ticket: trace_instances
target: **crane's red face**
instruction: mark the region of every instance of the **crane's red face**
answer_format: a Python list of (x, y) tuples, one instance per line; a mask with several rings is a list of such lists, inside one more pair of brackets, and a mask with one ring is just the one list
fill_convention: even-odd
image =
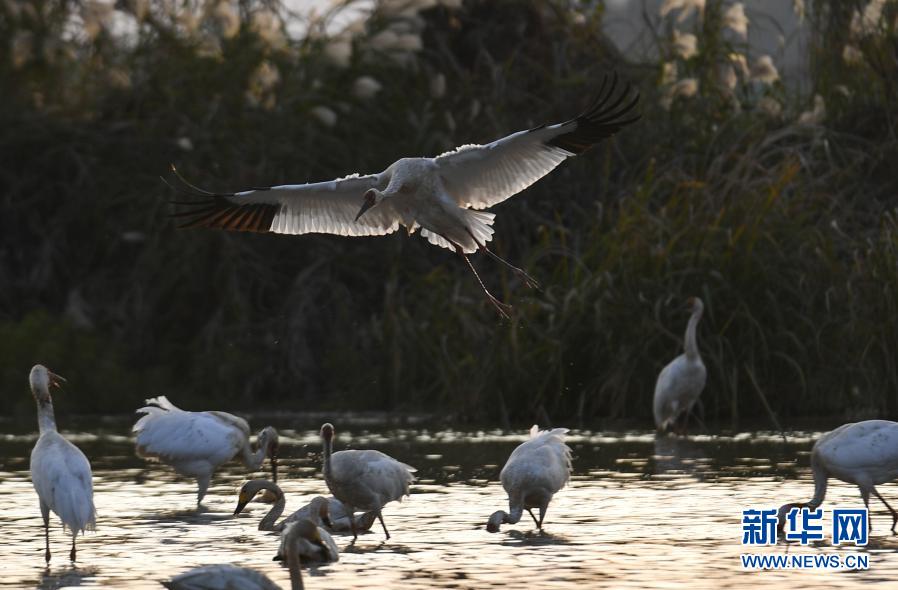
[(333, 440), (334, 434), (334, 427), (329, 423), (325, 423), (321, 428), (320, 434), (323, 440), (330, 442)]
[(369, 189), (365, 194), (363, 204), (356, 217), (354, 221), (358, 221), (369, 209), (377, 204), (378, 200), (376, 191), (373, 189)]

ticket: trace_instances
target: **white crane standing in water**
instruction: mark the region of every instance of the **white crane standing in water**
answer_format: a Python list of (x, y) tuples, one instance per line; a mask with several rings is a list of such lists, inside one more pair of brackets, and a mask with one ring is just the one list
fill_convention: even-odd
[(93, 501), (92, 474), (89, 462), (83, 452), (57, 432), (52, 401), (48, 387), (58, 387), (65, 379), (55, 374), (42, 365), (35, 365), (30, 372), (30, 386), (37, 405), (38, 421), (40, 435), (32, 451), (30, 461), (31, 478), (39, 499), (45, 531), (45, 559), (48, 564), (51, 558), (49, 542), (49, 511), (56, 513), (73, 535), (70, 560), (76, 561), (76, 538), (78, 533), (95, 528), (96, 512)]
[[(898, 514), (878, 492), (874, 486), (895, 480), (898, 476), (898, 423), (884, 420), (868, 420), (860, 422), (846, 424), (824, 435), (814, 445), (811, 454), (811, 462), (815, 491), (812, 499), (806, 503), (789, 503), (781, 506), (778, 512), (779, 530), (783, 530), (786, 515), (794, 508), (808, 508), (815, 511), (824, 501), (829, 476), (858, 486), (864, 504), (869, 510), (869, 499), (871, 493), (885, 505), (893, 519), (891, 530), (895, 534)], [(872, 517), (869, 521), (872, 530)]]
[(511, 307), (496, 299), (487, 289), (468, 258), (468, 254), (480, 251), (507, 266), (532, 288), (539, 284), (525, 272), (496, 255), (485, 245), (492, 239), (494, 214), (480, 211), (502, 202), (535, 183), (569, 157), (580, 154), (639, 118), (632, 112), (640, 97), (631, 95), (629, 86), (616, 93), (617, 74), (610, 79), (606, 76), (596, 98), (582, 114), (563, 123), (539, 126), (514, 133), (486, 145), (465, 145), (434, 158), (401, 158), (379, 174), (353, 175), (331, 181), (297, 185), (285, 185), (232, 193), (214, 193), (195, 187), (176, 174), (186, 188), (180, 191), (200, 199), (176, 203), (191, 207), (174, 215), (186, 217), (186, 222), (180, 227), (205, 227), (229, 230), (289, 234), (325, 233), (352, 236), (386, 235), (403, 225), (410, 235), (420, 228), (422, 236), (432, 244), (455, 251), (463, 257), (489, 300), (503, 317), (507, 317)]
[[(183, 573), (162, 584), (171, 590), (225, 590), (229, 589), (252, 590), (280, 590), (280, 586), (271, 581), (267, 576), (254, 570), (226, 564), (198, 567)], [(301, 571), (302, 551), (310, 547), (322, 552), (330, 551), (319, 536), (319, 528), (312, 522), (305, 518), (287, 527), (282, 538), (282, 544), (285, 549), (290, 576), (291, 590), (304, 590)]]
[[(413, 475), (416, 469), (376, 450), (346, 450), (333, 453), (332, 449), (335, 432), (331, 424), (327, 423), (322, 426), (320, 433), (322, 439), (324, 454), (323, 475), (328, 487), (333, 495), (345, 505), (349, 514), (354, 514), (355, 510), (375, 511), (384, 531), (387, 540), (390, 536), (382, 516), (382, 508), (388, 503), (409, 495), (409, 486), (415, 479)], [(354, 521), (350, 520), (354, 543), (358, 536)]]
[(270, 457), (273, 481), (277, 482), (277, 467), (278, 433), (270, 425), (258, 433), (256, 452), (252, 450), (250, 442), (250, 429), (248, 423), (243, 419), (228, 413), (217, 411), (192, 412), (182, 410), (175, 406), (164, 396), (146, 400), (147, 406), (137, 410), (137, 414), (144, 414), (134, 425), (133, 430), (136, 434), (136, 452), (141, 458), (156, 459), (173, 467), (176, 472), (184, 476), (196, 478), (198, 483), (198, 506), (202, 502), (215, 470), (239, 454), (245, 466), (253, 472), (260, 467), (266, 456)]
[[(500, 480), (508, 495), (509, 513), (501, 510), (494, 512), (489, 518), (486, 529), (490, 532), (499, 532), (501, 524), (515, 524), (519, 522), (525, 508), (531, 516), (538, 529), (541, 529), (549, 503), (555, 494), (568, 483), (572, 467), (571, 462), (571, 450), (565, 443), (565, 434), (569, 431), (564, 428), (540, 431), (537, 425), (533, 425), (530, 431), (530, 439), (514, 449), (500, 474)], [(538, 521), (532, 512), (532, 508), (538, 508), (540, 513)]]
[[(653, 410), (656, 427), (661, 433), (677, 427), (683, 433), (690, 412), (698, 400), (705, 386), (707, 374), (706, 369), (698, 349), (696, 331), (704, 309), (702, 301), (697, 297), (693, 297), (686, 301), (691, 313), (685, 333), (685, 351), (663, 368), (658, 377), (654, 393)], [(681, 419), (683, 424), (679, 426)]]

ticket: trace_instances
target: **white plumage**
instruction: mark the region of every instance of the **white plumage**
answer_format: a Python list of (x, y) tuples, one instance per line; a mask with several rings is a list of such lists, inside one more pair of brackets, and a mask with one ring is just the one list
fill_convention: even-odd
[[(382, 516), (382, 508), (391, 501), (400, 500), (409, 494), (409, 486), (416, 480), (412, 474), (416, 469), (376, 450), (348, 450), (332, 453), (334, 427), (328, 423), (322, 426), (321, 435), (324, 451), (324, 461), (323, 472), (325, 480), (332, 494), (345, 505), (347, 511), (352, 514), (357, 510), (374, 511), (382, 526), (387, 539), (391, 538)], [(353, 543), (358, 536), (352, 520)]]
[(662, 433), (674, 428), (682, 421), (681, 431), (685, 431), (685, 423), (692, 408), (698, 400), (705, 386), (707, 373), (697, 346), (696, 329), (703, 312), (703, 304), (700, 298), (694, 297), (687, 301), (691, 311), (684, 338), (684, 352), (663, 368), (658, 377), (654, 393), (653, 410), (656, 427)]
[[(271, 581), (268, 577), (252, 569), (223, 564), (198, 567), (183, 573), (162, 584), (171, 590), (280, 590), (280, 586)], [(308, 520), (301, 520), (287, 527), (282, 538), (282, 545), (286, 551), (286, 558), (289, 570), (292, 590), (304, 590), (300, 566), (302, 561), (300, 552), (303, 548), (310, 553), (330, 551), (319, 536), (320, 529)]]
[(93, 501), (92, 474), (90, 465), (83, 452), (57, 432), (53, 407), (49, 390), (50, 386), (59, 387), (59, 382), (65, 380), (41, 365), (35, 365), (30, 372), (30, 386), (37, 405), (40, 436), (31, 453), (30, 468), (33, 485), (38, 495), (45, 531), (45, 560), (49, 564), (51, 556), (49, 544), (49, 512), (52, 511), (59, 516), (63, 524), (73, 535), (70, 560), (76, 560), (76, 538), (78, 533), (95, 528), (96, 513)]
[[(542, 524), (549, 504), (553, 496), (568, 483), (572, 467), (571, 462), (571, 450), (565, 443), (565, 434), (569, 431), (563, 428), (541, 431), (534, 424), (530, 431), (530, 439), (516, 447), (500, 473), (500, 479), (504, 488), (508, 495), (509, 512), (500, 510), (493, 513), (488, 520), (487, 527), (488, 532), (499, 532), (501, 524), (516, 524), (520, 519), (524, 510), (528, 511), (538, 528), (542, 530)], [(532, 512), (532, 508), (538, 508), (540, 513), (538, 521)]]
[[(349, 236), (386, 235), (403, 225), (410, 235), (420, 228), (422, 236), (431, 243), (457, 252), (467, 259), (467, 254), (481, 250), (509, 267), (529, 286), (538, 286), (530, 276), (492, 253), (485, 245), (492, 239), (494, 214), (475, 210), (491, 207), (522, 191), (550, 172), (567, 158), (581, 153), (640, 118), (631, 114), (639, 95), (628, 101), (629, 87), (616, 93), (617, 79), (615, 74), (611, 79), (605, 78), (595, 100), (580, 116), (558, 124), (540, 126), (517, 132), (485, 145), (467, 145), (433, 158), (401, 158), (379, 174), (352, 175), (332, 181), (295, 185), (285, 185), (232, 193), (210, 193), (183, 181), (189, 195), (202, 197), (182, 204), (191, 208), (175, 215), (186, 217), (185, 227), (207, 227), (238, 231), (271, 232), (285, 234), (325, 233)], [(478, 282), (501, 314), (506, 315), (507, 308), (486, 290), (478, 276)]]
[(834, 477), (848, 483), (857, 485), (865, 505), (869, 509), (869, 497), (872, 492), (888, 509), (893, 519), (892, 532), (896, 532), (898, 514), (874, 487), (898, 479), (898, 423), (884, 420), (869, 420), (855, 423), (848, 423), (824, 435), (814, 444), (811, 454), (811, 461), (815, 490), (813, 498), (808, 503), (788, 503), (779, 508), (779, 522), (782, 529), (787, 512), (794, 508), (808, 507), (813, 511), (824, 502), (829, 477)]
[(281, 590), (280, 586), (275, 583), (263, 573), (250, 569), (227, 564), (219, 564), (196, 567), (169, 580), (161, 583), (171, 590)]
[(274, 428), (269, 426), (260, 431), (257, 438), (257, 451), (253, 451), (250, 442), (250, 429), (248, 423), (243, 419), (228, 413), (216, 411), (192, 412), (179, 409), (163, 396), (146, 400), (147, 406), (137, 410), (137, 414), (144, 414), (134, 425), (133, 430), (136, 434), (136, 451), (139, 457), (158, 460), (173, 467), (176, 472), (184, 476), (196, 478), (198, 483), (198, 504), (202, 502), (208, 488), (213, 472), (221, 465), (238, 455), (248, 469), (255, 471), (260, 467), (266, 455), (270, 457), (274, 482), (277, 480), (277, 463), (278, 435)]

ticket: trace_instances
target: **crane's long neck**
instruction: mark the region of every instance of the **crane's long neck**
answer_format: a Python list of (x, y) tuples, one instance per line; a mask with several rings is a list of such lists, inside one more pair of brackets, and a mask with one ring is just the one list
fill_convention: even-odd
[(503, 522), (509, 524), (515, 524), (519, 522), (522, 516), (523, 512), (523, 501), (511, 503), (513, 502), (509, 498), (509, 508), (510, 512), (503, 518)]
[(273, 487), (269, 487), (265, 489), (268, 489), (276, 493), (277, 499), (274, 505), (260, 522), (258, 529), (264, 531), (271, 531), (283, 529), (284, 523), (275, 524), (277, 520), (282, 514), (285, 508), (286, 502), (285, 496)]
[(686, 357), (690, 360), (696, 360), (700, 358), (697, 343), (696, 329), (701, 317), (701, 311), (696, 310), (691, 316), (688, 322), (685, 334), (685, 351)]
[(242, 449), (242, 460), (247, 468), (254, 471), (259, 469), (263, 462), (266, 456), (268, 446), (267, 441), (261, 438), (257, 439), (257, 449), (253, 451), (248, 437)]
[(39, 431), (42, 433), (49, 431), (57, 431), (53, 406), (49, 392), (45, 391), (35, 395), (37, 406)]
[(323, 474), (327, 483), (331, 473), (332, 440), (325, 438), (323, 440), (323, 451), (324, 455), (323, 468)]
[(289, 570), (291, 585), (291, 590), (304, 590), (303, 580), (302, 580), (300, 556), (299, 557), (298, 551), (295, 547), (296, 543), (291, 543), (287, 555), (288, 568)]
[(812, 457), (812, 469), (814, 480), (815, 489), (813, 497), (808, 504), (808, 508), (814, 510), (824, 502), (828, 481), (828, 474), (823, 466), (819, 462), (813, 454)]

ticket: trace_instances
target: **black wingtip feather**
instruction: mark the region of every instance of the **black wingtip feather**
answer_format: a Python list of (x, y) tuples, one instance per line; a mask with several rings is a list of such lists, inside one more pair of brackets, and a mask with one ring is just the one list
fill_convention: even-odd
[(188, 209), (171, 213), (169, 217), (183, 219), (183, 223), (178, 224), (178, 229), (188, 229), (200, 227), (213, 228), (235, 231), (269, 232), (273, 221), (280, 207), (276, 204), (264, 203), (239, 203), (232, 200), (237, 195), (233, 193), (214, 193), (198, 187), (185, 179), (178, 171), (174, 164), (171, 164), (171, 173), (183, 186), (176, 186), (164, 177), (160, 177), (167, 186), (179, 194), (192, 198), (186, 201), (180, 200), (170, 200), (171, 204), (189, 208)]
[(582, 114), (568, 122), (577, 124), (573, 130), (554, 137), (547, 143), (575, 154), (581, 154), (603, 139), (610, 137), (622, 128), (637, 121), (642, 115), (631, 116), (632, 111), (641, 99), (637, 91), (630, 102), (623, 103), (631, 93), (631, 87), (628, 82), (623, 90), (615, 96), (619, 78), (615, 71), (611, 76), (605, 75), (596, 97)]

